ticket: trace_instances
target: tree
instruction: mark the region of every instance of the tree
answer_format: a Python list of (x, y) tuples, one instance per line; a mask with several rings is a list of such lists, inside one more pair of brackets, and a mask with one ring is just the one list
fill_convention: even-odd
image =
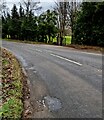
[(9, 13), (7, 11), (7, 14), (5, 18), (2, 14), (2, 38), (7, 38), (7, 35), (9, 35), (9, 29), (11, 18)]
[(11, 23), (9, 27), (9, 31), (11, 38), (16, 39), (18, 39), (19, 35), (19, 32), (18, 32), (20, 28), (19, 25), (19, 14), (18, 14), (16, 5), (14, 4), (12, 9), (11, 12), (12, 10), (11, 15)]
[(37, 38), (35, 38), (36, 36), (36, 32), (37, 26), (36, 21), (37, 23), (36, 18), (37, 17), (34, 18), (32, 14), (33, 13), (29, 13), (29, 16), (27, 20), (27, 18), (23, 18), (25, 19), (23, 20), (21, 28), (22, 28), (22, 33), (24, 37), (22, 37), (26, 40), (33, 40)]
[[(37, 20), (38, 24), (38, 32), (37, 30), (38, 34), (38, 41), (40, 42), (44, 42), (45, 41), (47, 44), (47, 39), (46, 35), (47, 37), (46, 28), (46, 20), (45, 22), (46, 15), (44, 13), (42, 14), (38, 17), (38, 22)], [(44, 40), (44, 39), (45, 39), (46, 40)]]
[(76, 0), (72, 0), (72, 1), (67, 3), (67, 9), (68, 17), (67, 15), (68, 21), (66, 22), (70, 24), (69, 25), (71, 28), (71, 35), (72, 33), (71, 38), (71, 44), (74, 44), (74, 25), (76, 21), (76, 17), (77, 11), (79, 7), (80, 3), (76, 2)]
[(58, 33), (59, 38), (57, 38), (57, 44), (63, 45), (62, 44), (63, 40), (63, 36), (66, 34), (64, 33), (65, 31), (66, 20), (67, 14), (67, 2), (65, 1), (63, 2), (56, 2), (57, 7), (54, 9), (56, 10), (58, 14), (57, 25), (59, 29), (59, 35)]
[(25, 15), (24, 10), (21, 4), (20, 3), (19, 11), (18, 15), (19, 13), (19, 18), (18, 23), (19, 21), (19, 27), (18, 25), (19, 29), (18, 34), (19, 32), (18, 39), (22, 40), (20, 39), (25, 39), (23, 37), (22, 24), (25, 18)]
[[(34, 2), (31, 0), (32, 1), (28, 0), (24, 0), (21, 2), (20, 5), (20, 11), (19, 9), (20, 16), (21, 20), (22, 18), (21, 27), (21, 39), (24, 39), (22, 40), (26, 39), (27, 41), (27, 39), (32, 40), (37, 39), (34, 37), (38, 37), (35, 35), (37, 34), (36, 32), (37, 26), (35, 17), (36, 18), (35, 16), (34, 18), (34, 11), (39, 10), (43, 7), (39, 7), (38, 4), (41, 2)], [(21, 4), (22, 2), (23, 2), (22, 7)]]
[[(1, 11), (0, 17), (2, 20), (2, 28), (1, 26), (2, 32), (2, 38), (6, 38), (8, 33), (8, 23), (7, 25), (8, 15), (10, 13), (6, 12), (9, 11), (9, 8), (8, 8), (5, 0), (1, 1), (3, 2), (0, 2), (0, 13)], [(1, 19), (0, 22), (1, 24)]]
[(74, 29), (75, 40), (75, 44), (93, 45), (98, 45), (102, 46), (104, 44), (103, 40), (104, 26), (104, 2), (99, 3), (97, 2), (87, 2), (82, 4), (82, 8), (78, 15)]
[[(34, 9), (30, 9), (30, 7), (29, 5), (28, 14), (24, 9), (23, 7), (20, 3), (20, 7), (18, 11), (17, 8), (15, 4), (14, 4), (10, 14), (7, 15), (5, 19), (4, 15), (2, 18), (3, 20), (3, 34), (4, 32), (3, 36), (6, 37), (8, 34), (11, 38), (12, 39), (29, 40), (43, 42), (51, 42), (51, 38), (56, 36), (56, 34), (58, 30), (56, 25), (57, 15), (55, 11), (52, 11), (48, 10), (40, 15), (39, 16), (35, 16), (32, 10)], [(29, 2), (28, 4), (30, 5)]]
[(47, 10), (46, 15), (46, 20), (45, 18), (46, 26), (46, 30), (47, 28), (46, 32), (48, 36), (49, 42), (48, 40), (49, 44), (51, 41), (51, 37), (55, 37), (55, 35), (57, 32), (57, 27), (54, 25), (56, 25), (57, 15), (55, 11), (52, 11), (52, 12), (49, 10)]
[(104, 34), (103, 36), (104, 32), (104, 2), (99, 2), (98, 4), (97, 2), (95, 13), (93, 15), (93, 27), (92, 32), (93, 36), (93, 40), (95, 44), (93, 45), (104, 46)]
[[(53, 11), (47, 10), (46, 12), (42, 13), (39, 17), (38, 21), (38, 25), (40, 36), (41, 37), (40, 40), (41, 41), (43, 42), (45, 38), (45, 42), (48, 43), (46, 42), (50, 43), (51, 41), (51, 37), (55, 37), (56, 33), (57, 33), (57, 29), (56, 25), (57, 15), (55, 11)], [(47, 39), (47, 35), (48, 37), (48, 42)]]
[(35, 1), (35, 2), (32, 0), (23, 0), (23, 3), (24, 7), (23, 8), (25, 12), (26, 10), (26, 17), (28, 18), (30, 12), (36, 11), (37, 10), (41, 10), (42, 8), (43, 7), (39, 6), (40, 2)]
[(62, 45), (63, 39), (63, 38), (65, 35), (65, 30), (67, 26), (69, 27), (70, 26), (72, 34), (72, 38), (71, 36), (72, 40), (71, 40), (73, 44), (74, 41), (73, 36), (74, 36), (73, 32), (75, 19), (76, 18), (76, 14), (78, 7), (78, 3), (74, 0), (73, 2), (73, 0), (69, 2), (68, 0), (63, 0), (65, 1), (56, 3), (57, 7), (56, 6), (56, 10), (58, 13), (58, 26), (60, 30), (59, 37), (60, 35), (60, 45)]
[(20, 3), (19, 13), (19, 17), (22, 18), (24, 17), (24, 10), (21, 4)]
[(6, 38), (7, 32), (7, 26), (6, 28), (7, 24), (6, 26), (6, 20), (2, 14), (2, 38)]

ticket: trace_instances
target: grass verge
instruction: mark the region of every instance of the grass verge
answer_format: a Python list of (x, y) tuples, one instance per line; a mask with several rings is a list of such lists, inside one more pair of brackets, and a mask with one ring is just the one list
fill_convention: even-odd
[[(65, 36), (64, 40), (63, 41), (63, 46), (65, 43), (66, 47), (68, 47), (80, 50), (91, 52), (104, 53), (104, 49), (102, 47), (96, 46), (90, 46), (84, 45), (80, 45), (74, 44), (76, 45), (72, 44), (71, 43), (71, 36)], [(5, 40), (12, 42), (18, 42), (22, 43), (35, 44), (47, 44), (49, 43), (35, 42), (24, 40), (25, 41), (18, 40), (4, 39)], [(53, 43), (57, 41), (57, 40), (55, 37), (53, 40)]]
[(20, 118), (22, 117), (23, 107), (23, 100), (22, 102), (23, 96), (23, 84), (22, 82), (23, 78), (23, 74), (20, 66), (17, 60), (13, 55), (6, 50), (4, 49), (2, 49), (2, 99), (1, 97), (2, 101), (2, 106), (0, 108), (0, 117), (5, 118)]
[(9, 39), (1, 39), (4, 40), (12, 42), (18, 42), (22, 43), (35, 44), (47, 44), (43, 42), (38, 42), (26, 40), (21, 40)]
[(85, 51), (92, 52), (102, 53), (103, 52), (103, 48), (102, 47), (94, 46), (81, 45), (66, 45), (66, 47), (69, 47), (83, 51), (81, 50)]
[[(32, 44), (47, 44), (49, 43), (39, 42), (32, 41), (26, 40), (21, 40), (7, 39), (3, 39), (3, 40), (15, 42), (27, 43)], [(70, 45), (71, 43), (71, 36), (65, 36), (64, 41), (63, 39), (63, 44)], [(54, 42), (52, 43), (57, 42), (57, 38), (55, 38), (57, 37), (53, 38), (53, 41), (51, 37), (51, 40)]]

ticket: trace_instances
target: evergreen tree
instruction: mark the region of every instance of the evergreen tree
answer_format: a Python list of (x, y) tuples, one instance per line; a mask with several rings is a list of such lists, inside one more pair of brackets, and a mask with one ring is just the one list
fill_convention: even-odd
[(77, 18), (76, 23), (74, 26), (74, 32), (75, 40), (75, 44), (93, 45), (96, 45), (94, 46), (100, 45), (100, 46), (104, 45), (104, 34), (103, 36), (104, 30), (104, 2), (99, 3), (97, 2), (86, 2), (82, 4), (82, 9), (79, 13)]
[(20, 4), (19, 12), (19, 16), (20, 18), (24, 17), (24, 11), (22, 5)]
[(14, 4), (12, 9), (11, 12), (12, 10), (11, 15), (11, 24), (9, 29), (11, 38), (14, 39), (18, 39), (19, 37), (19, 32), (20, 28), (19, 23), (19, 14), (18, 14), (16, 5)]
[(12, 10), (11, 9), (12, 13), (11, 12), (12, 15), (12, 19), (18, 19), (19, 17), (19, 16), (16, 5), (14, 3)]

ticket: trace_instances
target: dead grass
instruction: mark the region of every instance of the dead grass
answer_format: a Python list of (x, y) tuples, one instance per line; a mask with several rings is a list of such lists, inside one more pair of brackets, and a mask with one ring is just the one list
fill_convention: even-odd
[(23, 86), (22, 79), (23, 81), (23, 76), (20, 65), (19, 64), (17, 60), (13, 55), (4, 49), (2, 49), (2, 105), (0, 110), (0, 114), (2, 117), (3, 118), (21, 118), (23, 110), (23, 101), (22, 103), (23, 95)]
[(30, 93), (29, 86), (27, 82), (27, 78), (23, 72), (21, 66), (16, 58), (11, 53), (4, 49), (2, 49), (2, 76), (1, 74), (2, 80), (2, 97), (0, 97), (0, 100), (2, 100), (2, 104), (0, 104), (0, 117), (5, 118), (3, 119), (14, 118), (12, 119), (19, 118), (17, 119), (24, 118), (31, 118), (32, 108), (30, 104)]

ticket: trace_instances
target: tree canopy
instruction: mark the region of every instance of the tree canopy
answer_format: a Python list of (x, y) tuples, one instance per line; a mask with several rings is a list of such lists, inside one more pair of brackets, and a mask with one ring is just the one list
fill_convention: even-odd
[(50, 37), (54, 37), (58, 30), (56, 25), (57, 13), (54, 11), (48, 10), (40, 15), (39, 16), (35, 16), (30, 8), (30, 11), (28, 8), (28, 12), (27, 14), (27, 10), (26, 8), (26, 13), (24, 10), (21, 4), (19, 10), (17, 10), (17, 8), (15, 4), (14, 5), (11, 11), (11, 14), (8, 13), (6, 17), (2, 16), (3, 28), (2, 33), (3, 31), (2, 36), (3, 38), (7, 37), (8, 34), (12, 40), (13, 39), (28, 40), (43, 42), (50, 42)]
[(104, 2), (84, 2), (79, 4), (74, 2), (75, 3), (69, 2), (59, 2), (59, 4), (57, 4), (57, 9), (53, 10), (48, 10), (37, 16), (35, 16), (33, 10), (35, 10), (42, 9), (35, 6), (39, 3), (37, 2), (32, 5), (28, 0), (28, 2), (24, 2), (25, 8), (20, 4), (19, 11), (14, 3), (13, 7), (10, 14), (8, 11), (6, 15), (4, 12), (4, 15), (2, 15), (2, 36), (3, 38), (7, 38), (23, 40), (27, 40), (40, 42), (51, 43), (51, 38), (58, 36), (57, 43), (60, 42), (60, 45), (62, 45), (63, 38), (65, 35), (65, 31), (67, 24), (71, 30), (72, 34), (71, 33), (72, 39), (71, 43), (74, 44), (87, 45), (100, 46), (104, 46)]
[(104, 2), (84, 2), (82, 5), (82, 7), (81, 11), (79, 11), (76, 22), (75, 21), (74, 30), (74, 44), (81, 44), (88, 45), (103, 46), (104, 44), (104, 34), (103, 36), (104, 32)]

